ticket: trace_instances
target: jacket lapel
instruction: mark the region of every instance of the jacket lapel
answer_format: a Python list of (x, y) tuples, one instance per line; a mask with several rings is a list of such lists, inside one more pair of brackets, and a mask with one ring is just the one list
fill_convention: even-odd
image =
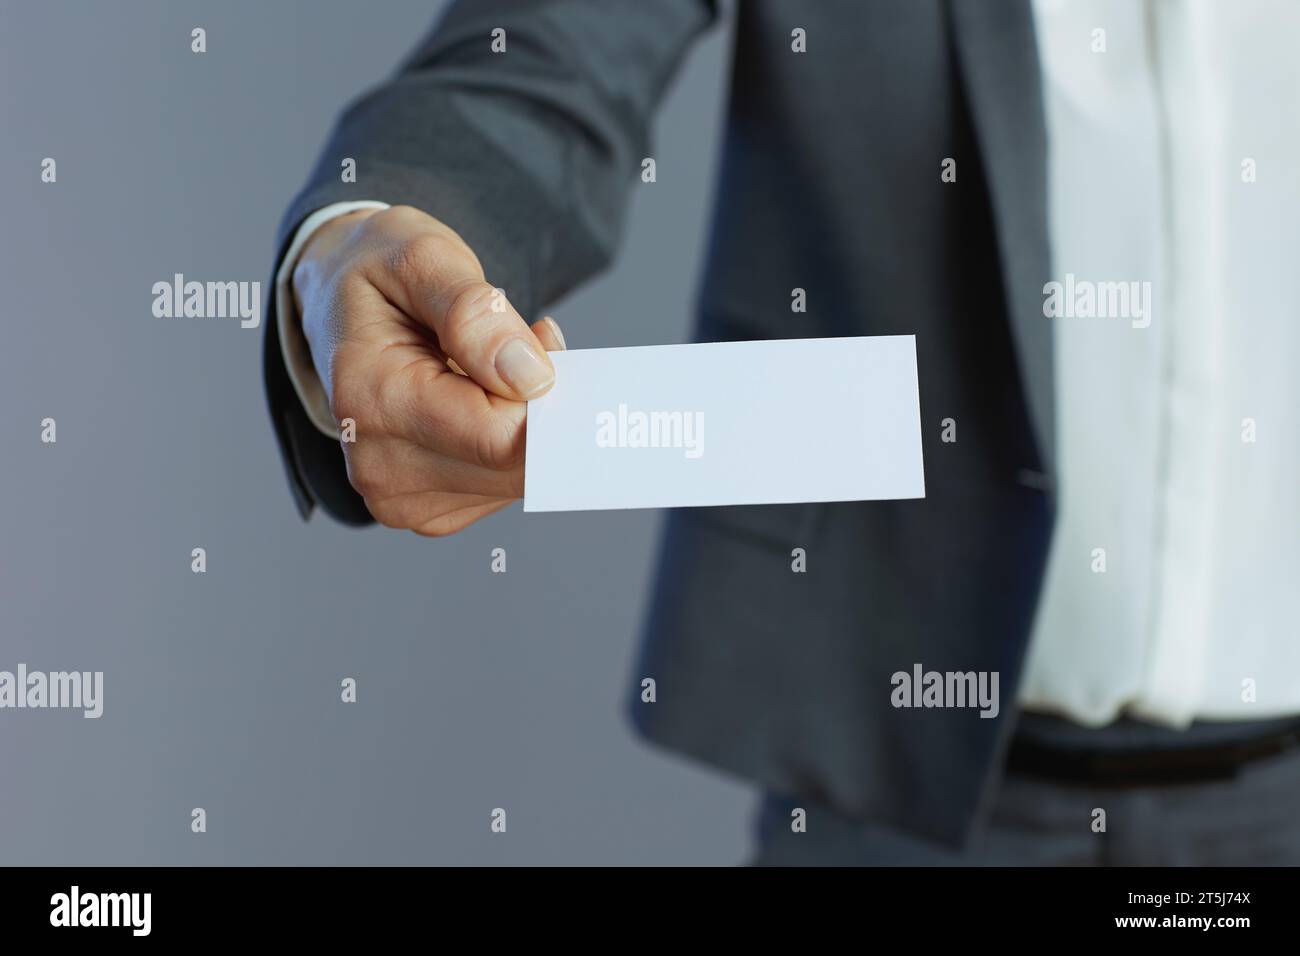
[(1052, 326), (1042, 311), (1042, 287), (1050, 278), (1050, 252), (1047, 219), (1047, 142), (1035, 32), (1028, 0), (948, 0), (955, 48), (989, 189), (998, 242), (998, 250), (1022, 392), (1037, 439), (1040, 463), (1049, 476), (1055, 477)]

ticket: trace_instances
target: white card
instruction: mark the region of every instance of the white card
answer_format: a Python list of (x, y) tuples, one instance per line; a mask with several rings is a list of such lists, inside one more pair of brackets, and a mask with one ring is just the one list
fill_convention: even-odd
[(524, 510), (529, 512), (921, 498), (925, 495), (914, 335), (735, 342), (580, 350), (550, 353), (557, 379), (548, 394), (528, 403)]

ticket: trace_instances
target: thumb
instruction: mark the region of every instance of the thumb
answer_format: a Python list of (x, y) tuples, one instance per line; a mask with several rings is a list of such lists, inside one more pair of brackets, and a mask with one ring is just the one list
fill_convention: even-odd
[(478, 278), (467, 278), (445, 287), (426, 301), (419, 317), (435, 332), (440, 349), (469, 377), (483, 388), (504, 398), (520, 401), (536, 398), (548, 391), (554, 381), (554, 371), (543, 343), (508, 301), (503, 291)]

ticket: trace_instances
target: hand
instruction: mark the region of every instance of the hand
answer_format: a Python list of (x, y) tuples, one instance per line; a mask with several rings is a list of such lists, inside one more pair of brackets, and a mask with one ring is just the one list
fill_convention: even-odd
[(525, 401), (543, 395), (554, 382), (554, 369), (545, 352), (564, 349), (563, 336), (554, 320), (545, 318), (530, 326), (486, 279), (477, 257), (456, 232), (429, 215), (409, 207), (359, 211), (330, 221), (313, 233), (293, 272), (292, 285), (304, 332), (336, 421), (354, 420), (356, 441), (342, 442), (349, 480), (379, 523), (431, 536), (451, 534), (511, 503), (523, 493)]

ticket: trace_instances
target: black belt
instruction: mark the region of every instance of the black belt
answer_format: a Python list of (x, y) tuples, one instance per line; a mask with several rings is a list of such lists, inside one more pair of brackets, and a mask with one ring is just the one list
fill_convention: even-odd
[(1151, 787), (1200, 783), (1231, 779), (1251, 764), (1286, 753), (1300, 746), (1300, 728), (1289, 729), (1251, 739), (1199, 746), (1173, 747), (1150, 750), (1092, 751), (1074, 748), (1054, 748), (1036, 740), (1020, 737), (1014, 738), (1008, 752), (1006, 768), (1009, 773), (1048, 779), (1058, 782), (1112, 788)]

